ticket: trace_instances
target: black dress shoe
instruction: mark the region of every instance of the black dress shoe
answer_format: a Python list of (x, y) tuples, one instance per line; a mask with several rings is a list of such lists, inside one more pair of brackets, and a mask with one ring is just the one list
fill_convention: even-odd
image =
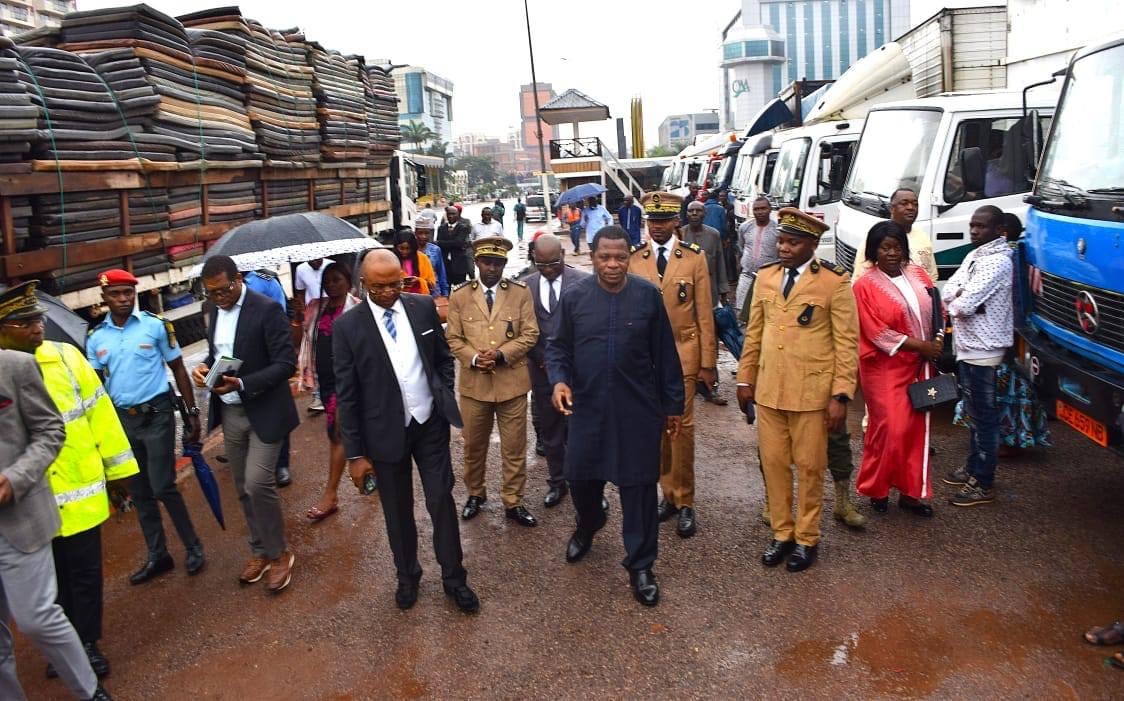
[(685, 506), (680, 509), (676, 531), (679, 536), (683, 538), (689, 538), (695, 534), (697, 527), (696, 516), (693, 507)]
[(84, 648), (88, 658), (91, 667), (95, 674), (99, 678), (103, 678), (109, 675), (110, 671), (110, 665), (108, 660), (98, 648), (94, 642), (84, 643)]
[(762, 556), (762, 561), (764, 565), (771, 567), (779, 565), (784, 559), (788, 555), (795, 549), (796, 545), (794, 540), (783, 541), (773, 540), (765, 550)]
[(786, 563), (786, 569), (790, 572), (798, 572), (806, 569), (812, 565), (816, 558), (817, 550), (817, 546), (809, 546), (797, 544)]
[(873, 510), (879, 513), (886, 513), (888, 509), (888, 497), (879, 499), (875, 498), (870, 499)]
[(566, 495), (569, 490), (564, 486), (559, 487), (550, 487), (544, 498), (543, 502), (545, 507), (550, 508), (558, 505)]
[(138, 570), (130, 576), (129, 580), (131, 584), (136, 585), (144, 583), (158, 576), (174, 569), (174, 561), (169, 553), (155, 560), (149, 560)]
[(292, 479), (289, 467), (277, 467), (277, 473), (276, 480), (279, 487), (286, 487), (292, 484)]
[(469, 496), (469, 497), (462, 511), (461, 516), (463, 520), (469, 520), (475, 517), (479, 513), (481, 505), (487, 500), (483, 497), (475, 496)]
[(657, 605), (659, 601), (659, 587), (651, 570), (642, 570), (635, 572), (630, 572), (630, 577), (635, 599), (644, 606), (652, 607)]
[(541, 438), (536, 438), (535, 452), (538, 456), (542, 457), (546, 457), (546, 450)]
[(469, 613), (474, 613), (478, 611), (480, 607), (480, 603), (478, 598), (471, 588), (466, 585), (459, 586), (445, 589), (446, 595), (453, 599), (459, 609), (464, 612)]
[(668, 501), (664, 500), (659, 503), (658, 510), (658, 518), (661, 523), (668, 520), (678, 513), (679, 509)]
[(395, 595), (395, 602), (399, 609), (403, 610), (407, 610), (413, 607), (417, 601), (418, 593), (418, 583), (415, 581), (407, 581), (398, 583)]
[(583, 559), (590, 549), (592, 544), (593, 534), (589, 534), (579, 529), (574, 532), (568, 543), (566, 551), (566, 561), (570, 563), (576, 563)]
[(515, 507), (506, 509), (506, 518), (513, 520), (519, 524), (526, 527), (533, 527), (537, 525), (537, 521), (535, 518), (523, 504)]
[(899, 508), (910, 512), (916, 515), (924, 517), (933, 517), (934, 513), (933, 509), (931, 505), (905, 496), (900, 496), (898, 503)]
[(96, 689), (93, 696), (88, 701), (112, 701), (112, 698), (104, 688), (99, 685)]
[(194, 576), (203, 570), (205, 565), (205, 558), (201, 542), (196, 544), (187, 548), (185, 560), (185, 570), (189, 576)]

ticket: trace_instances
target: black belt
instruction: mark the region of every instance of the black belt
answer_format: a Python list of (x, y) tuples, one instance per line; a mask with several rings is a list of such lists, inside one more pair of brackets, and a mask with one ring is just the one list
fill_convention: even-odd
[(145, 416), (157, 413), (164, 413), (170, 411), (174, 405), (170, 393), (166, 393), (157, 396), (147, 402), (142, 403), (128, 408), (119, 408), (120, 411), (130, 416)]

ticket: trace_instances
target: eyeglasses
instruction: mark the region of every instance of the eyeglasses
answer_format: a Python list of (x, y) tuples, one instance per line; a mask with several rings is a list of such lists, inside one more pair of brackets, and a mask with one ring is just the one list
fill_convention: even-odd
[(562, 259), (555, 259), (557, 260), (542, 262), (535, 262), (535, 267), (539, 269), (543, 269), (552, 267), (561, 266), (563, 262)]
[(15, 320), (3, 322), (3, 325), (14, 328), (25, 329), (36, 326), (45, 327), (45, 317), (37, 317), (33, 318), (20, 320)]
[(236, 281), (231, 281), (227, 286), (211, 289), (205, 289), (203, 294), (206, 299), (215, 299), (226, 295), (233, 292), (236, 286)]
[(405, 284), (400, 280), (390, 283), (366, 283), (366, 287), (369, 293), (374, 293), (388, 291), (401, 290)]

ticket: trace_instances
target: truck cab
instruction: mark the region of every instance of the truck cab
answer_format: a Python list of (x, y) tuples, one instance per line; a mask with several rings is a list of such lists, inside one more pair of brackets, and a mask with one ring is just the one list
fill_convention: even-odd
[(919, 211), (915, 226), (930, 234), (941, 281), (951, 276), (971, 249), (968, 226), (972, 213), (982, 205), (994, 205), (1023, 219), (1027, 211), (1022, 199), (1030, 190), (1034, 162), (1033, 145), (1036, 135), (1048, 132), (1054, 103), (1047, 94), (1031, 100), (1036, 112), (1023, 119), (1022, 94), (1018, 92), (987, 92), (967, 94), (946, 94), (934, 97), (887, 103), (870, 109), (845, 186), (836, 231), (835, 261), (851, 271), (872, 225), (889, 217), (889, 200), (895, 189), (910, 188), (918, 194)]
[(752, 137), (743, 145), (736, 159), (730, 186), (735, 208), (735, 216), (739, 224), (751, 218), (752, 203), (756, 198), (765, 194), (770, 187), (779, 149), (772, 147), (772, 133), (764, 133)]
[(775, 166), (766, 194), (773, 208), (795, 207), (818, 217), (831, 227), (821, 239), (817, 257), (832, 261), (836, 256), (835, 235), (844, 183), (863, 124), (862, 120), (834, 121), (779, 131), (773, 134), (771, 145), (777, 148)]
[(1020, 315), (1015, 359), (1034, 384), (1040, 400), (1048, 411), (1097, 444), (1124, 453), (1124, 251), (1124, 85), (1124, 39), (1123, 35), (1077, 52), (1067, 68), (1065, 82), (1030, 197), (1024, 237), (1020, 245)]

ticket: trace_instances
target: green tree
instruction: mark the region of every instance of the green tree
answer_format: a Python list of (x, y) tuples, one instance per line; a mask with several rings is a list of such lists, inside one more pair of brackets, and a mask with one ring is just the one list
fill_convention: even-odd
[(451, 154), (449, 152), (449, 143), (442, 141), (434, 135), (434, 141), (425, 151), (425, 155), (440, 157), (447, 160), (451, 158)]
[(493, 183), (497, 177), (496, 165), (493, 158), (486, 156), (465, 156), (458, 159), (455, 164), (455, 169), (467, 171), (469, 187), (474, 187), (482, 183)]
[(400, 126), (401, 135), (402, 139), (415, 145), (415, 152), (421, 151), (422, 145), (426, 142), (437, 138), (437, 134), (425, 124), (411, 120), (405, 125)]
[(657, 145), (647, 149), (646, 156), (650, 158), (672, 156), (676, 155), (681, 149), (675, 149), (671, 147), (661, 145)]

